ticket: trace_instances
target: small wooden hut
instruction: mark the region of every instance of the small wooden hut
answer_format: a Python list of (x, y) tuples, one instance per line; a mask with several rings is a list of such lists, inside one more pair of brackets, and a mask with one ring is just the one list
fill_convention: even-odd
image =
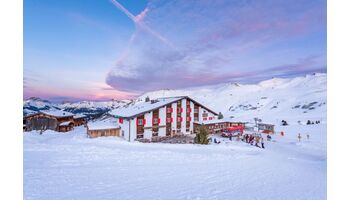
[(120, 127), (116, 122), (109, 120), (105, 120), (103, 121), (91, 122), (87, 124), (87, 135), (89, 138), (93, 138), (107, 136), (121, 136), (120, 131)]
[(82, 114), (77, 114), (73, 116), (74, 122), (74, 126), (79, 126), (83, 125), (87, 123), (87, 119), (86, 115)]

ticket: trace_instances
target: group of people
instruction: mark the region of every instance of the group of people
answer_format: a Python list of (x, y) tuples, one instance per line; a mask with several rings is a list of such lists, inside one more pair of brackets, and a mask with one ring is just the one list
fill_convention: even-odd
[(255, 142), (255, 146), (261, 148), (265, 148), (264, 143), (264, 139), (261, 134), (246, 134), (240, 139), (243, 141), (249, 144), (254, 145)]

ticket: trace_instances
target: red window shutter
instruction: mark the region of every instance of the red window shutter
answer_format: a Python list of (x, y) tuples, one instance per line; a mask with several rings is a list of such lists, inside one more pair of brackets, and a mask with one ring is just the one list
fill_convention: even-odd
[(190, 116), (189, 119), (190, 122), (192, 120)]
[(146, 119), (143, 119), (143, 125), (147, 124), (146, 123)]
[(190, 108), (190, 112), (192, 112), (192, 108)]
[(136, 126), (140, 124), (138, 124), (138, 119), (136, 117)]
[(173, 107), (170, 108), (171, 114), (173, 111)]
[(170, 120), (171, 124), (173, 122), (173, 118), (171, 116)]
[[(182, 116), (181, 118), (180, 116), (180, 122), (184, 121), (183, 120)], [(181, 107), (181, 109), (182, 109), (182, 108)]]
[(123, 118), (119, 118), (119, 123), (123, 124)]
[(182, 113), (183, 112), (183, 108), (181, 106), (180, 112)]
[(160, 124), (160, 118), (158, 118), (158, 124)]

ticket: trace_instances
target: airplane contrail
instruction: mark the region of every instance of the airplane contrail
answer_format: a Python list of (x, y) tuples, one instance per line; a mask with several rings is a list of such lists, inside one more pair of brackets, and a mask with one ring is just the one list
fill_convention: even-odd
[(115, 0), (110, 0), (113, 5), (114, 5), (121, 11), (129, 17), (134, 23), (148, 32), (167, 45), (173, 48), (174, 48), (174, 45), (171, 43), (165, 38), (158, 33), (153, 30), (141, 21), (138, 21), (135, 16), (131, 13), (122, 5), (117, 1)]

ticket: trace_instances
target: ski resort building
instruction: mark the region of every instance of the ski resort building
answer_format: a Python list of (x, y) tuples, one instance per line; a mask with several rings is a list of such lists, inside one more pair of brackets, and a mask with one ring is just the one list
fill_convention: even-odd
[(190, 134), (194, 132), (194, 123), (215, 120), (218, 114), (212, 110), (198, 102), (186, 96), (182, 96), (180, 97), (176, 97), (160, 98), (144, 102), (137, 102), (128, 106), (112, 110), (109, 114), (115, 117), (120, 128), (122, 137), (129, 141), (140, 140), (145, 139), (152, 140), (152, 138), (168, 136), (173, 136), (177, 134)]
[(74, 125), (74, 117), (73, 119), (74, 114), (69, 112), (58, 110), (49, 110), (45, 111), (41, 111), (24, 117), (24, 126), (25, 131), (40, 130), (42, 131), (47, 130), (52, 130), (60, 132), (66, 132), (72, 130)]
[(238, 122), (230, 118), (226, 118), (228, 119), (218, 119), (205, 121), (199, 122), (195, 122), (194, 124), (194, 128), (196, 132), (199, 128), (199, 127), (203, 127), (209, 131), (209, 133), (220, 133), (227, 129), (236, 127), (239, 128), (241, 127), (243, 131), (244, 128), (246, 123), (242, 122)]

